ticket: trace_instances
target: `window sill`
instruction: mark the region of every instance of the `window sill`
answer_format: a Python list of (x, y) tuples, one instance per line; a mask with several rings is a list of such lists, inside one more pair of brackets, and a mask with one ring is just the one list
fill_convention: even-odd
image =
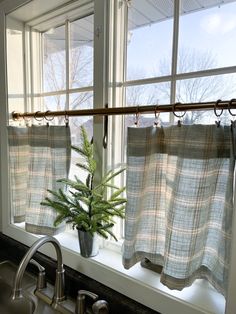
[[(90, 258), (83, 258), (79, 253), (79, 246), (76, 232), (68, 231), (55, 236), (62, 245), (63, 259), (63, 263), (93, 279), (158, 312), (165, 314), (179, 313), (184, 314), (204, 314), (208, 313), (221, 314), (225, 314), (225, 298), (214, 289), (204, 280), (196, 280), (192, 286), (184, 289), (182, 291), (170, 290), (160, 283), (160, 275), (142, 267), (139, 263), (128, 270), (124, 269), (122, 262), (122, 257), (120, 253), (105, 248), (101, 248), (97, 256)], [(29, 241), (24, 239), (29, 239), (29, 234), (22, 230), (22, 226), (18, 225), (18, 227), (13, 226), (9, 227), (16, 230), (8, 235), (30, 246)], [(40, 251), (49, 256), (52, 256), (51, 246), (45, 245)], [(32, 235), (32, 242), (36, 241), (36, 237)]]
[(195, 314), (206, 313), (223, 314), (225, 311), (225, 299), (222, 295), (218, 293), (204, 280), (197, 280), (191, 287), (186, 288), (182, 291), (170, 290), (160, 283), (160, 275), (142, 267), (138, 264), (127, 270), (123, 268), (121, 254), (102, 247), (97, 256), (87, 259), (80, 256), (77, 252), (79, 252), (79, 246), (76, 234), (71, 232), (66, 233), (55, 236), (60, 242), (62, 246), (71, 251), (73, 255), (77, 254), (77, 265), (76, 270), (131, 298), (163, 314), (172, 314), (173, 310), (177, 313)]

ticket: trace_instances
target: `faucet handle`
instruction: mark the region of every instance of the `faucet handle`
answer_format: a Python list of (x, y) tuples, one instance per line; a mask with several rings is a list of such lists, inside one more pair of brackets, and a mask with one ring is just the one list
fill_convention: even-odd
[(109, 308), (108, 303), (104, 300), (99, 300), (95, 302), (92, 307), (92, 310), (94, 314), (108, 314), (109, 312)]
[(38, 268), (39, 272), (37, 280), (37, 290), (41, 290), (45, 288), (46, 288), (45, 270), (45, 268), (38, 263), (38, 262), (33, 259), (32, 259), (28, 262), (34, 265)]
[(97, 300), (98, 296), (96, 294), (86, 290), (79, 290), (78, 293), (77, 299), (76, 301), (75, 314), (85, 314), (86, 308), (85, 299), (87, 295), (95, 301)]

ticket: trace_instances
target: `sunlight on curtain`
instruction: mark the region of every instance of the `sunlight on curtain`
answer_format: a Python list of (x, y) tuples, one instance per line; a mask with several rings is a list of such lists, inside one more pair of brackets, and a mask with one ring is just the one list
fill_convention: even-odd
[(68, 176), (70, 164), (71, 146), (70, 128), (65, 126), (42, 126), (18, 127), (8, 126), (9, 148), (9, 158), (11, 201), (11, 211), (14, 222), (20, 222), (25, 221), (26, 231), (33, 233), (52, 235), (61, 231), (62, 227), (56, 228), (53, 225), (56, 215), (52, 209), (40, 205), (40, 203), (48, 194), (47, 189), (56, 190), (61, 187), (61, 183), (56, 182), (57, 180)]
[(127, 143), (127, 202), (125, 228), (125, 239), (123, 249), (123, 264), (125, 268), (129, 268), (146, 257), (153, 263), (162, 266), (161, 282), (170, 288), (180, 290), (189, 285), (197, 278), (207, 279), (218, 291), (225, 295), (227, 287), (233, 206), (233, 187), (234, 157), (231, 127), (217, 127), (213, 125), (184, 125), (180, 127), (176, 126), (157, 128), (153, 127), (143, 128), (129, 128)]

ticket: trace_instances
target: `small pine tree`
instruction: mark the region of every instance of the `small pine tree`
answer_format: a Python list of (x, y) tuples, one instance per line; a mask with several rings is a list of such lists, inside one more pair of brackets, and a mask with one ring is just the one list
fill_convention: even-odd
[[(84, 163), (77, 163), (76, 166), (84, 170), (88, 173), (85, 184), (75, 175), (73, 180), (65, 178), (57, 181), (63, 183), (66, 189), (60, 189), (57, 191), (47, 190), (52, 196), (52, 198), (46, 197), (44, 201), (40, 204), (53, 208), (58, 214), (53, 224), (56, 226), (64, 221), (72, 224), (73, 229), (76, 228), (81, 231), (88, 232), (92, 235), (96, 233), (107, 239), (110, 234), (117, 242), (117, 238), (111, 230), (115, 223), (113, 219), (116, 216), (124, 218), (124, 214), (126, 199), (121, 196), (125, 189), (125, 187), (120, 188), (111, 183), (112, 179), (124, 171), (126, 169), (121, 169), (117, 171), (110, 170), (104, 175), (99, 184), (95, 185), (94, 182), (94, 176), (96, 171), (97, 165), (93, 155), (93, 144), (89, 142), (85, 128), (81, 126), (81, 133), (82, 143), (81, 147), (73, 146), (71, 148), (84, 158)], [(106, 197), (108, 188), (114, 191), (107, 200)]]

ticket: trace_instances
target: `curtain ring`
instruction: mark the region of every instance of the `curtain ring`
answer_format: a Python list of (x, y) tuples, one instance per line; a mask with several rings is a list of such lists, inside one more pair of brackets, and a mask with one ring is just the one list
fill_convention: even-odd
[(51, 111), (49, 111), (49, 110), (45, 112), (44, 115), (44, 119), (47, 121), (52, 121), (54, 118), (54, 116), (50, 117), (52, 118), (47, 117), (48, 113), (49, 115)]
[(176, 107), (176, 105), (181, 105), (181, 102), (176, 102), (178, 103), (174, 103), (172, 106), (172, 111), (175, 117), (179, 118), (178, 122), (177, 123), (178, 127), (181, 127), (181, 118), (183, 118), (186, 113), (186, 111), (182, 114), (178, 115), (175, 113)]
[(231, 116), (234, 116), (232, 117), (236, 116), (236, 114), (234, 114), (231, 112), (231, 108), (232, 102), (236, 102), (236, 99), (235, 98), (231, 99), (228, 103), (228, 110)]
[(34, 119), (39, 122), (43, 120), (44, 118), (43, 116), (41, 119), (37, 118), (37, 114), (42, 112), (40, 111), (36, 111), (34, 115)]
[(214, 107), (214, 111), (215, 115), (218, 119), (219, 120), (215, 121), (217, 127), (220, 127), (220, 121), (219, 117), (222, 115), (223, 111), (223, 109), (221, 109), (221, 111), (218, 115), (217, 112), (217, 107), (218, 105), (221, 101), (221, 99), (218, 99), (215, 103)]
[(183, 118), (186, 113), (186, 110), (182, 115), (178, 115), (175, 113), (176, 107), (177, 105), (181, 105), (181, 102), (176, 102), (178, 103), (174, 103), (172, 106), (172, 113), (173, 113), (175, 117), (179, 118)]
[(139, 106), (136, 107), (135, 119), (134, 123), (135, 127), (138, 127), (139, 125), (140, 112), (139, 111)]
[(27, 119), (26, 115), (29, 113), (27, 112), (26, 111), (23, 115), (23, 118), (26, 124), (27, 125), (31, 118), (29, 116)]
[(220, 117), (222, 115), (223, 111), (223, 109), (221, 109), (221, 111), (218, 115), (217, 112), (217, 110), (216, 112), (218, 104), (221, 102), (221, 99), (218, 99), (215, 103), (214, 108), (214, 112), (216, 116), (216, 117)]
[(65, 114), (64, 121), (67, 128), (69, 124), (69, 119), (66, 109), (65, 111)]
[(156, 127), (160, 124), (159, 117), (160, 116), (160, 112), (159, 110), (157, 115), (158, 106), (157, 104), (154, 110), (155, 118), (154, 122), (154, 126)]
[(12, 114), (12, 118), (15, 122), (16, 121), (19, 119), (19, 114), (17, 112), (13, 111), (12, 110), (11, 116)]

